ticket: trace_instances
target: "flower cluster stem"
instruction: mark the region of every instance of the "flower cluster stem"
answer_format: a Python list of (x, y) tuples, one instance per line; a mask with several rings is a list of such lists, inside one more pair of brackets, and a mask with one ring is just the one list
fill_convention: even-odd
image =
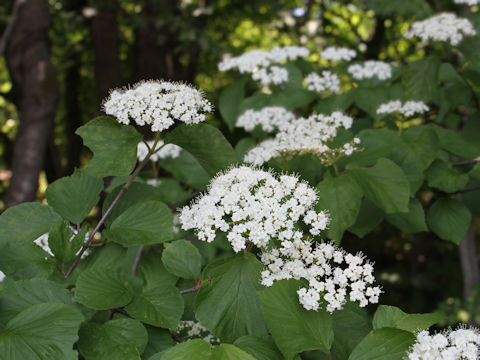
[(77, 255), (75, 259), (64, 276), (64, 279), (67, 279), (71, 274), (78, 264), (82, 256), (89, 247), (94, 238), (95, 235), (99, 230), (104, 223), (108, 216), (116, 205), (125, 192), (126, 192), (136, 177), (147, 163), (150, 159), (151, 155), (160, 150), (166, 144), (164, 144), (157, 149), (155, 149), (158, 142), (160, 138), (160, 133), (158, 133), (154, 144), (149, 152), (142, 162), (139, 163), (137, 167), (131, 175), (125, 185), (121, 189), (96, 226), (86, 241)]

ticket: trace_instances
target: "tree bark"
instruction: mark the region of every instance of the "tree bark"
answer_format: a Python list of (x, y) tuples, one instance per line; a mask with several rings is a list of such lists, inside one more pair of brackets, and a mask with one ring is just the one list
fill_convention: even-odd
[(464, 286), (463, 295), (465, 299), (469, 298), (472, 293), (473, 286), (479, 283), (480, 279), (479, 269), (478, 262), (478, 257), (476, 252), (475, 239), (475, 235), (474, 231), (473, 224), (471, 224), (465, 235), (462, 239), (459, 246), (460, 259), (463, 277), (463, 284)]
[(18, 13), (18, 19), (14, 27), (6, 49), (6, 59), (13, 87), (14, 101), (19, 114), (19, 128), (15, 140), (13, 151), (12, 178), (6, 195), (5, 204), (7, 208), (23, 202), (35, 200), (38, 187), (39, 174), (44, 164), (47, 140), (51, 133), (58, 100), (58, 86), (54, 68), (50, 61), (49, 52), (48, 30), (51, 20), (46, 0), (29, 0), (20, 7)]
[(110, 89), (121, 86), (122, 82), (121, 73), (121, 64), (119, 56), (119, 44), (117, 14), (119, 6), (117, 0), (101, 0), (93, 2), (97, 9), (97, 13), (92, 20), (91, 31), (94, 45), (95, 59), (95, 70), (97, 93), (98, 105), (99, 113), (103, 99), (105, 99), (109, 93)]

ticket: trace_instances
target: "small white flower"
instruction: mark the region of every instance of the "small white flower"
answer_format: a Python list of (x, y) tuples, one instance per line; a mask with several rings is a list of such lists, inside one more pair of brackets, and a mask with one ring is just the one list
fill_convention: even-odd
[(174, 334), (179, 337), (186, 340), (190, 339), (201, 338), (205, 341), (211, 343), (209, 344), (218, 345), (221, 341), (215, 337), (202, 325), (198, 322), (189, 320), (181, 320), (178, 324), (176, 330), (175, 328)]
[(465, 4), (471, 6), (472, 6), (476, 5), (480, 3), (480, 0), (454, 0), (454, 3), (457, 4)]
[(398, 112), (402, 114), (407, 117), (413, 116), (415, 114), (420, 114), (429, 111), (429, 107), (424, 103), (420, 101), (408, 101), (403, 104), (398, 100), (392, 100), (385, 104), (381, 104), (377, 110), (377, 114), (389, 114), (393, 113)]
[(296, 115), (282, 107), (265, 107), (260, 110), (254, 110), (250, 109), (245, 111), (237, 120), (236, 127), (241, 127), (248, 131), (252, 131), (256, 126), (260, 125), (263, 130), (267, 132), (271, 132), (284, 129), (296, 120)]
[(349, 61), (356, 57), (357, 54), (355, 50), (340, 47), (340, 48), (331, 46), (327, 48), (320, 53), (321, 57), (327, 60), (334, 61), (339, 61), (344, 60)]
[[(182, 148), (174, 144), (168, 144), (164, 146), (158, 151), (151, 155), (150, 160), (157, 163), (160, 159), (169, 158), (177, 158), (180, 154)], [(137, 149), (137, 157), (139, 161), (143, 161), (148, 154), (149, 150), (146, 144), (143, 141), (138, 144)], [(156, 141), (147, 141), (147, 143), (150, 148), (150, 150)], [(157, 149), (165, 143), (161, 140), (159, 140), (156, 146)]]
[(337, 75), (329, 71), (323, 71), (321, 76), (315, 73), (311, 73), (306, 76), (304, 80), (307, 86), (308, 90), (319, 92), (330, 91), (335, 93), (340, 90), (340, 80)]
[(271, 240), (291, 241), (302, 237), (303, 233), (297, 229), (298, 222), (302, 220), (313, 229), (318, 232), (324, 230), (328, 223), (328, 216), (322, 213), (318, 214), (312, 209), (317, 200), (317, 195), (314, 189), (294, 176), (284, 175), (277, 177), (269, 172), (247, 166), (233, 167), (228, 171), (215, 177), (208, 186), (207, 192), (195, 200), (193, 204), (185, 207), (181, 210), (180, 219), (184, 230), (195, 229), (200, 240), (210, 242), (215, 239), (217, 231), (225, 232), (234, 251), (238, 252), (246, 248), (248, 241), (260, 248), (266, 248)]
[(265, 86), (272, 84), (278, 85), (288, 81), (288, 73), (287, 69), (277, 66), (273, 66), (266, 68), (262, 68), (252, 74), (252, 79), (258, 81)]
[(453, 45), (459, 44), (465, 36), (473, 36), (477, 34), (471, 22), (467, 19), (458, 17), (452, 13), (441, 13), (422, 21), (414, 22), (404, 34), (405, 38), (410, 39), (414, 37), (419, 37), (423, 41), (433, 40), (436, 41), (448, 41)]
[(430, 335), (427, 331), (420, 331), (416, 336), (416, 343), (411, 347), (407, 356), (409, 360), (429, 360), (433, 359), (454, 360), (477, 360), (480, 356), (480, 332), (475, 328), (465, 328), (461, 327), (455, 330), (449, 330), (443, 333), (438, 333), (434, 335)]
[(141, 126), (150, 125), (152, 131), (156, 132), (165, 130), (175, 123), (173, 121), (180, 121), (189, 124), (194, 124), (205, 121), (205, 114), (212, 111), (212, 106), (210, 102), (204, 98), (202, 92), (188, 85), (163, 81), (144, 81), (136, 84), (131, 88), (113, 90), (103, 104), (104, 110), (106, 114), (114, 116), (119, 123), (126, 124), (135, 123)]
[(360, 306), (364, 307), (370, 303), (377, 303), (381, 291), (379, 287), (368, 286), (374, 282), (373, 271), (373, 266), (365, 261), (363, 254), (352, 255), (330, 243), (317, 244), (313, 246), (309, 241), (294, 239), (296, 240), (282, 242), (281, 248), (262, 253), (261, 260), (268, 269), (262, 272), (262, 285), (271, 286), (276, 281), (287, 279), (306, 279), (309, 284), (308, 288), (302, 288), (297, 291), (300, 303), (306, 310), (319, 310), (322, 306), (322, 298), (326, 303), (325, 309), (329, 312), (341, 309), (348, 299), (352, 301), (358, 301)]
[(363, 65), (359, 64), (354, 64), (349, 66), (347, 70), (355, 79), (359, 80), (372, 78), (376, 77), (381, 80), (385, 80), (392, 77), (392, 69), (390, 64), (380, 61), (369, 60), (363, 63)]

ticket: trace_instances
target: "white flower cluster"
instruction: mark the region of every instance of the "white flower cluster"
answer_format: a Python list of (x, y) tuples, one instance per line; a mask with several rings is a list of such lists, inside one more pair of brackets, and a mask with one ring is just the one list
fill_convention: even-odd
[(264, 85), (275, 84), (277, 85), (282, 83), (288, 81), (288, 71), (284, 68), (277, 66), (270, 66), (273, 64), (278, 64), (288, 60), (293, 60), (306, 57), (310, 54), (309, 50), (305, 47), (291, 46), (280, 47), (276, 46), (271, 51), (259, 50), (254, 50), (246, 52), (240, 56), (227, 58), (221, 61), (218, 65), (219, 71), (226, 71), (235, 69), (242, 73), (251, 73), (254, 80), (258, 80)]
[(380, 61), (372, 60), (368, 60), (362, 64), (354, 64), (349, 66), (347, 70), (355, 79), (359, 80), (372, 78), (376, 77), (381, 80), (385, 80), (392, 77), (392, 69), (390, 64)]
[(454, 3), (457, 4), (465, 4), (471, 6), (472, 6), (476, 5), (480, 3), (480, 0), (454, 0)]
[(437, 41), (449, 41), (452, 45), (456, 45), (462, 41), (465, 36), (473, 36), (477, 34), (471, 22), (467, 19), (458, 17), (452, 13), (441, 13), (425, 20), (414, 22), (404, 34), (405, 38), (410, 39), (414, 37), (418, 37), (422, 39), (422, 41), (432, 40)]
[(438, 333), (434, 335), (430, 335), (427, 331), (420, 331), (416, 337), (416, 342), (409, 351), (408, 356), (408, 360), (478, 360), (480, 357), (480, 332), (474, 328), (459, 328), (456, 330), (450, 330), (444, 333)]
[(296, 176), (283, 175), (277, 178), (272, 173), (246, 166), (233, 167), (228, 171), (215, 177), (209, 184), (207, 192), (195, 200), (195, 202), (181, 210), (180, 219), (184, 230), (195, 229), (200, 240), (211, 242), (215, 239), (217, 229), (225, 233), (235, 252), (245, 249), (247, 240), (260, 248), (265, 248), (273, 240), (287, 241), (304, 236), (303, 232), (297, 228), (299, 221), (303, 218), (305, 223), (310, 225), (310, 233), (316, 235), (321, 230), (325, 229), (328, 217), (324, 212), (317, 213), (312, 209), (317, 200), (317, 194), (307, 183), (300, 181)]
[(311, 242), (297, 238), (289, 243), (284, 241), (279, 249), (273, 249), (262, 254), (261, 261), (267, 266), (267, 270), (262, 272), (262, 285), (271, 286), (276, 281), (286, 279), (307, 280), (309, 284), (308, 288), (302, 288), (297, 291), (300, 303), (306, 310), (317, 310), (323, 307), (329, 312), (341, 309), (348, 299), (352, 301), (358, 301), (360, 306), (364, 307), (370, 303), (377, 303), (381, 292), (380, 288), (371, 286), (376, 278), (372, 275), (373, 267), (368, 261), (364, 263), (365, 257), (360, 253), (354, 256), (329, 243), (316, 244), (313, 248)]
[(335, 112), (328, 116), (321, 114), (317, 114), (313, 115), (308, 118), (300, 118), (287, 124), (283, 124), (283, 128), (279, 131), (273, 139), (269, 139), (262, 142), (257, 146), (251, 149), (244, 157), (244, 162), (256, 165), (261, 165), (274, 157), (283, 156), (289, 157), (295, 155), (312, 154), (318, 157), (324, 164), (329, 165), (336, 158), (342, 155), (351, 155), (353, 151), (357, 150), (356, 145), (361, 141), (357, 138), (340, 148), (331, 148), (326, 144), (333, 139), (337, 134), (338, 128), (343, 127), (348, 130), (352, 124), (352, 118), (340, 112)]
[(247, 131), (252, 131), (256, 126), (260, 125), (263, 130), (267, 132), (271, 132), (284, 129), (290, 124), (296, 120), (296, 115), (282, 107), (273, 106), (271, 107), (265, 107), (260, 110), (254, 110), (250, 109), (245, 111), (242, 115), (237, 118), (236, 127), (244, 128)]
[(252, 74), (252, 79), (258, 81), (265, 86), (272, 84), (278, 85), (288, 81), (288, 77), (289, 75), (287, 69), (277, 66), (272, 66), (267, 68), (262, 68)]
[(398, 112), (408, 117), (412, 116), (417, 113), (421, 114), (425, 112), (429, 111), (429, 107), (421, 101), (406, 101), (403, 105), (400, 100), (393, 100), (386, 103), (380, 105), (376, 112), (378, 114), (389, 114), (393, 113)]
[(217, 346), (221, 341), (212, 334), (202, 325), (198, 322), (189, 320), (181, 320), (178, 325), (174, 332), (176, 335), (185, 340), (189, 339), (202, 338), (204, 341)]
[(188, 124), (193, 124), (205, 121), (205, 113), (212, 112), (212, 106), (210, 102), (204, 98), (202, 92), (190, 86), (185, 84), (162, 81), (146, 81), (137, 83), (131, 88), (113, 90), (105, 101), (103, 105), (105, 113), (116, 117), (120, 123), (125, 124), (135, 123), (140, 126), (147, 125), (151, 125), (151, 130), (155, 132), (162, 131), (173, 125), (175, 120), (181, 121)]
[(311, 73), (306, 76), (304, 80), (307, 86), (308, 90), (319, 92), (327, 91), (331, 91), (335, 93), (340, 90), (340, 81), (339, 77), (335, 74), (329, 71), (323, 71), (321, 76), (316, 73)]
[[(157, 163), (160, 159), (169, 158), (177, 158), (180, 154), (182, 148), (174, 144), (166, 144), (158, 151), (151, 155), (150, 160)], [(149, 151), (149, 149), (143, 141), (137, 144), (137, 157), (139, 161), (143, 161), (147, 155)], [(146, 142), (151, 149), (156, 142), (152, 140)], [(157, 149), (164, 144), (163, 140), (159, 140), (156, 146)]]
[(320, 56), (325, 59), (331, 61), (339, 61), (344, 60), (349, 61), (356, 57), (357, 54), (355, 50), (352, 50), (347, 48), (339, 47), (341, 48), (331, 46), (327, 48), (320, 53)]

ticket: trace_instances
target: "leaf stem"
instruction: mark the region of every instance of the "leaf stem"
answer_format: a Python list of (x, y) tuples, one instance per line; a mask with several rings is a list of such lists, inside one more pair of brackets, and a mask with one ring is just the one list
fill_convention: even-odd
[(152, 154), (160, 150), (166, 144), (164, 144), (157, 149), (155, 149), (158, 142), (160, 138), (160, 133), (157, 133), (154, 145), (147, 155), (140, 163), (134, 171), (130, 176), (127, 182), (121, 189), (96, 226), (92, 232), (87, 240), (64, 276), (64, 279), (67, 279), (71, 274), (78, 264), (82, 256), (89, 247), (94, 238), (95, 235), (99, 230), (104, 223), (106, 219), (118, 202), (123, 195), (128, 189), (133, 182), (136, 177), (147, 163), (149, 160)]
[(135, 276), (136, 273), (142, 256), (142, 253), (145, 247), (145, 245), (140, 245), (138, 249), (136, 257), (133, 265), (131, 271), (131, 275), (134, 276)]

